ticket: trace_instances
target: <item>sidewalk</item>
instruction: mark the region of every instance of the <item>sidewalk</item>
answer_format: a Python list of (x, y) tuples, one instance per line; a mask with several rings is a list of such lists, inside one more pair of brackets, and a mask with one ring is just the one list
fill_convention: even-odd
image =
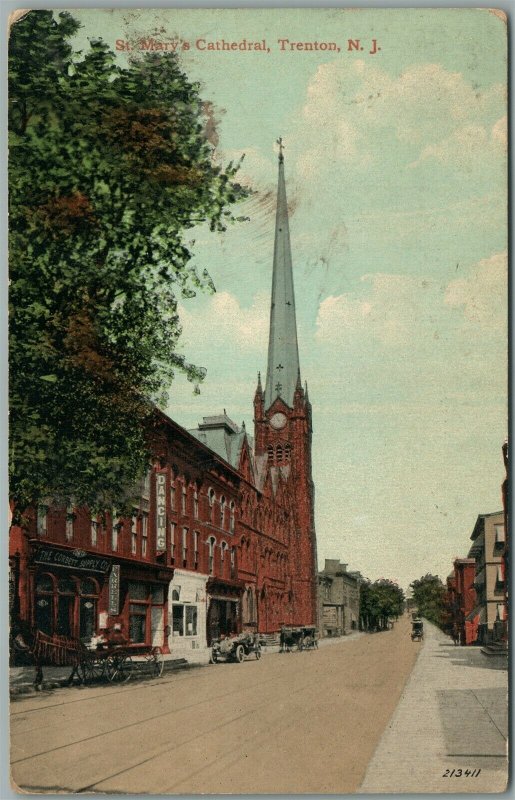
[[(486, 793), (506, 791), (508, 777), (507, 752), (508, 720), (508, 682), (507, 661), (505, 657), (489, 657), (482, 654), (479, 647), (457, 647), (436, 627), (425, 621), (425, 638), (417, 661), (392, 718), (380, 741), (366, 772), (359, 793), (458, 793), (463, 792)], [(480, 771), (477, 777), (469, 773)]]

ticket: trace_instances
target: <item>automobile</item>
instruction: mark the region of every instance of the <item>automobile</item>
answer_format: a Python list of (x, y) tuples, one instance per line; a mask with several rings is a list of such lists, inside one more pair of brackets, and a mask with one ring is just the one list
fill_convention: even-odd
[(261, 656), (261, 647), (258, 634), (250, 633), (242, 633), (237, 635), (221, 637), (214, 640), (212, 644), (211, 660), (213, 664), (223, 661), (235, 661), (239, 663), (243, 662), (247, 656), (254, 654), (256, 659), (259, 660)]

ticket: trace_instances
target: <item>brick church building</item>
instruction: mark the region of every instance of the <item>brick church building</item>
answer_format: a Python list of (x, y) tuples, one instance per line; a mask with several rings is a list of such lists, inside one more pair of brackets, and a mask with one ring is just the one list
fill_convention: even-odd
[(311, 468), (311, 408), (306, 387), (301, 382), (283, 152), (280, 150), (267, 373), (264, 389), (259, 375), (254, 398), (254, 436), (235, 424), (226, 414), (205, 417), (195, 430), (187, 430), (156, 409), (152, 468), (135, 493), (132, 516), (124, 519), (113, 510), (94, 518), (87, 508), (40, 506), (28, 514), (25, 528), (10, 527), (9, 602), (11, 617), (47, 632), (85, 638), (120, 627), (131, 642), (151, 644), (191, 659), (206, 653), (212, 639), (221, 634), (249, 630), (272, 634), (283, 624), (317, 624), (317, 561), (314, 519), (314, 490)]

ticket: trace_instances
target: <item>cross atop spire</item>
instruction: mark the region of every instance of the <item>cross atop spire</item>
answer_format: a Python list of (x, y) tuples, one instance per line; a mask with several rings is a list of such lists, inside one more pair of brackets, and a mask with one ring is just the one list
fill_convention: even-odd
[(279, 136), (279, 168), (276, 219), (270, 321), (267, 375), (265, 393), (265, 409), (269, 408), (278, 396), (289, 406), (293, 408), (293, 397), (299, 373), (299, 363), (293, 278), (287, 201), (284, 171), (284, 144)]

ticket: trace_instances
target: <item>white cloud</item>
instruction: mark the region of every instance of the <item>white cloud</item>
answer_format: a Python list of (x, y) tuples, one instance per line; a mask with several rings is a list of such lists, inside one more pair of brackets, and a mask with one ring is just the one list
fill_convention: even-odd
[(336, 343), (347, 337), (349, 331), (358, 331), (369, 334), (384, 345), (389, 346), (405, 343), (410, 332), (420, 322), (422, 294), (430, 285), (427, 281), (400, 275), (378, 273), (374, 275), (364, 275), (361, 280), (370, 286), (364, 298), (349, 294), (329, 297), (322, 301), (319, 308), (316, 337), (319, 342)]
[(468, 319), (484, 327), (501, 331), (506, 329), (507, 321), (507, 253), (506, 251), (482, 260), (471, 268), (467, 277), (454, 280), (448, 284), (445, 294), (445, 303), (454, 308), (462, 308), (465, 315)]
[[(413, 165), (431, 156), (444, 159), (451, 145), (462, 146), (462, 157), (475, 158), (476, 150), (486, 143), (493, 125), (505, 103), (505, 92), (499, 84), (480, 91), (460, 73), (447, 71), (441, 64), (418, 64), (408, 67), (401, 75), (393, 77), (378, 67), (359, 59), (350, 65), (344, 60), (320, 65), (310, 82), (300, 119), (310, 141), (318, 141), (317, 147), (299, 153), (299, 169), (304, 178), (312, 175), (321, 161), (350, 163), (364, 168), (374, 161), (379, 162), (387, 147), (386, 139), (384, 150), (377, 148), (377, 136), (389, 136), (407, 148), (406, 156), (413, 147), (418, 148), (419, 160), (410, 160)], [(501, 131), (494, 131), (494, 137)]]
[(426, 160), (432, 158), (444, 164), (453, 164), (457, 166), (465, 166), (481, 156), (489, 145), (489, 134), (486, 128), (478, 125), (471, 124), (457, 129), (448, 137), (435, 144), (431, 144), (425, 147), (417, 160), (409, 164), (410, 167), (416, 167)]
[(178, 309), (183, 330), (181, 342), (187, 351), (194, 346), (210, 352), (213, 348), (224, 347), (228, 349), (241, 348), (245, 350), (261, 351), (268, 337), (269, 295), (264, 293), (255, 296), (252, 305), (248, 308), (243, 307), (235, 296), (227, 291), (215, 294), (204, 304), (197, 308), (182, 306)]

